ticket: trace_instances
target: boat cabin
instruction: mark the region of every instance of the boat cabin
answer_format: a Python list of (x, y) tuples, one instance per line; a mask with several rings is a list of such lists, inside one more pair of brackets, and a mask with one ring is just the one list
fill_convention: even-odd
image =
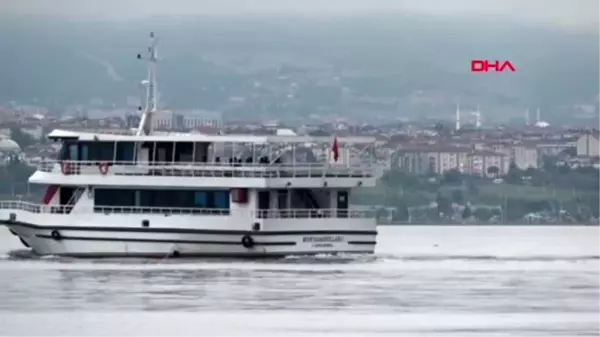
[[(99, 174), (94, 170), (86, 171), (85, 166), (110, 165), (110, 179), (118, 179), (123, 176), (129, 177), (125, 184), (112, 184), (106, 179), (97, 184), (87, 178), (83, 186), (61, 186), (58, 193), (59, 197), (56, 203), (70, 212), (82, 195), (92, 196), (94, 212), (115, 213), (123, 212), (152, 213), (180, 212), (197, 214), (227, 215), (242, 205), (249, 204), (259, 218), (280, 217), (342, 217), (347, 216), (351, 188), (357, 186), (355, 181), (366, 177), (364, 172), (353, 173), (349, 160), (342, 164), (333, 164), (325, 158), (317, 158), (306, 144), (315, 138), (280, 136), (272, 137), (258, 136), (160, 135), (142, 136), (75, 133), (67, 134), (56, 131), (50, 134), (50, 138), (63, 142), (58, 158), (61, 164), (66, 162), (75, 165), (62, 173), (66, 175), (76, 175)], [(280, 178), (289, 181), (281, 187), (257, 188), (250, 184), (230, 183), (228, 177), (243, 178)], [(133, 184), (134, 176), (170, 177), (170, 187), (155, 186), (153, 178), (143, 180), (143, 184)], [(208, 177), (220, 182), (211, 186), (204, 180), (197, 184), (190, 184), (184, 177)], [(321, 138), (321, 150), (329, 155), (331, 138)], [(301, 185), (290, 183), (296, 178), (312, 178), (312, 183)], [(350, 179), (352, 185), (336, 184), (336, 177)]]

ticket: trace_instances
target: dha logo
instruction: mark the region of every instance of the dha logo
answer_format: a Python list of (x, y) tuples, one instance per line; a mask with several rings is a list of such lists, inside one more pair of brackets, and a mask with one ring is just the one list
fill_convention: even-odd
[(504, 61), (500, 61), (496, 60), (497, 61), (492, 62), (485, 60), (471, 60), (471, 72), (489, 72), (490, 69), (494, 69), (496, 73), (497, 72), (503, 72), (507, 70), (512, 71), (510, 72), (515, 72), (516, 70), (512, 63), (508, 60)]

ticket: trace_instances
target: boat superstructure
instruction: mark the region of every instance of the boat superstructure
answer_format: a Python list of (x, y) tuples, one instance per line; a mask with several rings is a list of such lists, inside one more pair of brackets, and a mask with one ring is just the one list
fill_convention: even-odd
[[(0, 223), (5, 225), (37, 254), (89, 257), (132, 256), (276, 256), (330, 253), (373, 253), (376, 242), (376, 216), (370, 211), (352, 209), (349, 204), (352, 188), (375, 186), (377, 168), (368, 158), (376, 139), (369, 137), (334, 137), (179, 134), (164, 134), (152, 132), (147, 123), (156, 107), (156, 96), (148, 93), (146, 106), (139, 129), (128, 134), (55, 130), (47, 137), (63, 144), (57, 160), (45, 161), (29, 179), (30, 183), (47, 185), (46, 194), (40, 204), (17, 201), (0, 201)], [(149, 76), (149, 88), (154, 88), (155, 42), (150, 49), (154, 59)]]

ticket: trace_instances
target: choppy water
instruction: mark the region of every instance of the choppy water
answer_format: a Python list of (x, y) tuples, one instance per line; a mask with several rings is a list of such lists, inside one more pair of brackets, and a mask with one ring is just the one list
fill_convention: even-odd
[(175, 260), (126, 260), (24, 259), (15, 256), (21, 244), (3, 228), (0, 232), (0, 335), (132, 335), (287, 336), (300, 335), (478, 336), (596, 336), (600, 333), (599, 302), (599, 227), (461, 227), (407, 226), (381, 228), (376, 256), (296, 258), (273, 261)]

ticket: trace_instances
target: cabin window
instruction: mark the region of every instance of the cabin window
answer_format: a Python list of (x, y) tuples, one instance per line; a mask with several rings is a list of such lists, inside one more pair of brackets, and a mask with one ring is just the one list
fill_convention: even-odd
[(193, 213), (202, 209), (216, 209), (228, 211), (230, 206), (228, 190), (204, 190), (200, 191), (190, 190), (137, 190), (115, 189), (96, 189), (95, 198), (95, 205), (100, 212), (106, 209), (101, 206), (115, 207), (115, 211), (129, 212), (134, 210), (128, 209), (117, 210), (118, 206), (136, 206), (135, 212), (145, 212), (144, 207), (149, 212), (157, 211), (154, 208), (164, 208), (168, 213), (168, 208), (187, 209), (188, 212)]
[(112, 161), (114, 154), (114, 142), (69, 142), (64, 142), (59, 154), (60, 160), (71, 160), (78, 161), (76, 160), (89, 161)]
[(280, 190), (277, 192), (278, 202), (278, 209), (287, 209), (288, 207), (288, 191), (286, 190)]
[(157, 162), (163, 163), (169, 161), (168, 158), (168, 150), (164, 148), (159, 148), (161, 147), (157, 148), (156, 159)]
[(136, 195), (135, 190), (123, 189), (95, 189), (94, 194), (94, 200), (96, 206), (121, 207), (130, 207), (135, 206)]
[(70, 159), (69, 150), (69, 143), (65, 143), (67, 142), (63, 143), (59, 152), (59, 157), (58, 155), (59, 160), (68, 160)]
[(348, 192), (346, 191), (338, 191), (337, 198), (337, 205), (338, 209), (348, 209)]
[[(163, 190), (159, 190), (155, 191), (145, 191), (150, 194), (152, 202), (147, 206), (154, 207), (175, 207), (176, 203), (173, 197), (174, 193), (168, 193), (171, 191)], [(179, 206), (184, 207), (183, 204)]]
[(141, 145), (142, 153), (146, 152), (147, 153), (145, 156), (147, 160), (147, 161), (152, 162), (154, 161), (154, 158), (155, 144), (150, 142), (146, 142)]
[(218, 209), (229, 209), (230, 207), (230, 198), (229, 191), (215, 191), (214, 194), (214, 207)]
[(194, 146), (193, 161), (196, 162), (201, 162), (203, 163), (208, 162), (208, 153), (209, 143), (195, 143)]
[(89, 160), (89, 149), (87, 144), (80, 144), (80, 160), (85, 161)]
[(258, 206), (259, 210), (266, 210), (270, 209), (270, 191), (261, 191), (259, 192), (258, 193)]
[(99, 142), (96, 141), (92, 142), (79, 142), (79, 149), (81, 156), (81, 160), (98, 161), (113, 161), (114, 151), (114, 142)]
[(79, 160), (78, 151), (78, 145), (75, 143), (73, 143), (68, 145), (68, 159), (71, 160)]
[(193, 161), (194, 149), (194, 143), (190, 142), (177, 142), (176, 144), (175, 142), (174, 157), (174, 161), (177, 162), (191, 162)]
[(94, 147), (96, 147), (96, 154), (94, 157), (95, 160), (108, 161), (113, 161), (114, 159), (114, 143), (110, 142), (100, 142), (96, 144), (94, 144)]
[(161, 162), (163, 163), (168, 162), (172, 162), (173, 160), (173, 142), (155, 142), (155, 147), (153, 161), (156, 162)]
[(209, 206), (209, 197), (208, 192), (204, 191), (199, 191), (194, 193), (194, 204), (196, 207), (203, 208), (208, 208)]
[(148, 149), (148, 161), (156, 163), (180, 163), (203, 162), (208, 162), (208, 143), (180, 142), (147, 142), (142, 145), (142, 149)]
[(135, 160), (134, 156), (135, 152), (135, 143), (131, 142), (117, 142), (116, 147), (116, 161), (121, 162), (131, 162)]

